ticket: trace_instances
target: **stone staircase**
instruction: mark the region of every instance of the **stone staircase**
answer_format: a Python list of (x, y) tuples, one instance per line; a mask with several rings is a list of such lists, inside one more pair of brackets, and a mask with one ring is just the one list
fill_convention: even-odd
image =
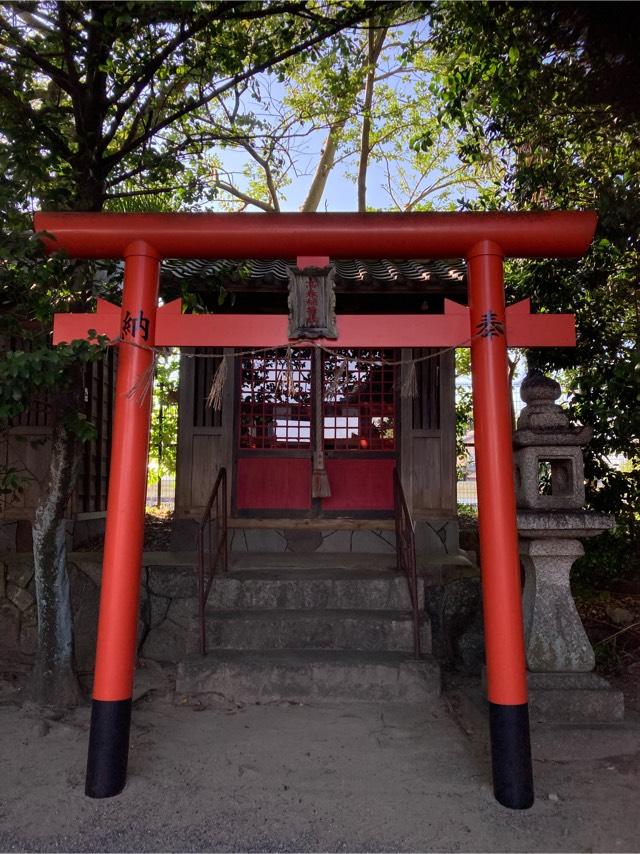
[[(193, 652), (178, 667), (176, 689), (182, 695), (213, 693), (238, 702), (300, 701), (343, 701), (426, 702), (439, 695), (440, 679), (439, 668), (430, 655), (431, 637), (426, 614), (421, 629), (423, 660), (413, 659), (413, 631), (407, 579), (396, 572), (392, 556), (377, 554), (297, 554), (235, 555), (229, 574), (215, 578), (206, 611), (207, 656), (197, 655), (197, 624), (192, 625), (189, 644)], [(420, 578), (420, 601), (424, 600), (424, 584)]]

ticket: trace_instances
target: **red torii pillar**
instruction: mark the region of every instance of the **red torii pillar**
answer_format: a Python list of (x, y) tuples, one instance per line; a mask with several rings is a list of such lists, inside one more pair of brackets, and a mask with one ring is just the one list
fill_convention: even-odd
[[(512, 455), (506, 355), (508, 318), (504, 303), (503, 257), (577, 257), (585, 252), (593, 236), (597, 219), (594, 212), (545, 212), (541, 213), (345, 214), (137, 214), (37, 213), (34, 223), (49, 250), (63, 249), (74, 258), (125, 258), (125, 281), (118, 329), (123, 341), (144, 346), (121, 346), (115, 417), (86, 794), (98, 798), (116, 795), (125, 786), (135, 651), (151, 394), (142, 403), (129, 393), (150, 370), (153, 344), (187, 343), (155, 339), (159, 260), (164, 257), (235, 258), (268, 258), (329, 255), (335, 258), (465, 257), (468, 263), (472, 368), (479, 502), (479, 520), (494, 792), (498, 801), (509, 808), (528, 808), (533, 802), (533, 790)], [(527, 345), (559, 343), (543, 335), (538, 339), (525, 336)], [(424, 339), (417, 346), (439, 346), (440, 342)], [(409, 346), (407, 327), (398, 345)], [(452, 342), (463, 346), (470, 335)], [(452, 309), (451, 314), (466, 315), (466, 310)], [(350, 346), (341, 332), (340, 346)]]

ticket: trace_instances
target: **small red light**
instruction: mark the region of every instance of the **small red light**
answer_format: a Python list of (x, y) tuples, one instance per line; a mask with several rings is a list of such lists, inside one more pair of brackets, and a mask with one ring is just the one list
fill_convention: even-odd
[(359, 443), (361, 449), (366, 449), (369, 447), (369, 443), (367, 439), (365, 438), (360, 438)]

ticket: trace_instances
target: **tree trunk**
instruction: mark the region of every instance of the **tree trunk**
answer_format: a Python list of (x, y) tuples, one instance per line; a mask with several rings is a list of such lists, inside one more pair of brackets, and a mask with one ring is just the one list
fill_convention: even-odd
[(375, 74), (377, 65), (387, 33), (387, 27), (374, 28), (375, 24), (373, 18), (370, 22), (367, 67), (364, 101), (362, 113), (363, 117), (362, 121), (360, 154), (357, 181), (358, 212), (366, 212), (366, 183), (371, 147), (371, 114), (375, 81)]
[(74, 670), (73, 622), (67, 566), (65, 510), (75, 485), (79, 459), (78, 440), (61, 422), (53, 428), (48, 486), (37, 507), (33, 527), (33, 546), (38, 624), (38, 648), (32, 676), (32, 696), (39, 704), (66, 707), (76, 705), (81, 701), (82, 695)]
[(346, 123), (343, 121), (331, 127), (324, 144), (323, 151), (306, 198), (300, 208), (300, 212), (316, 212), (318, 208), (324, 192), (329, 175), (334, 165), (338, 139)]

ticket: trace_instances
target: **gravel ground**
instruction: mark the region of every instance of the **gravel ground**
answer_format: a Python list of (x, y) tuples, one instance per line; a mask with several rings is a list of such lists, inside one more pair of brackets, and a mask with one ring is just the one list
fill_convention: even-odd
[(469, 682), (430, 707), (364, 704), (325, 706), (278, 704), (236, 706), (209, 699), (190, 704), (165, 691), (148, 692), (135, 703), (128, 783), (120, 797), (99, 801), (87, 799), (83, 794), (89, 715), (88, 706), (63, 714), (44, 715), (9, 687), (0, 698), (0, 728), (3, 760), (0, 784), (0, 848), (5, 851), (544, 851), (639, 851), (640, 720), (635, 716), (617, 726), (536, 726), (532, 733), (537, 800), (531, 811), (508, 811), (493, 800), (487, 751), (486, 720), (477, 687)]

